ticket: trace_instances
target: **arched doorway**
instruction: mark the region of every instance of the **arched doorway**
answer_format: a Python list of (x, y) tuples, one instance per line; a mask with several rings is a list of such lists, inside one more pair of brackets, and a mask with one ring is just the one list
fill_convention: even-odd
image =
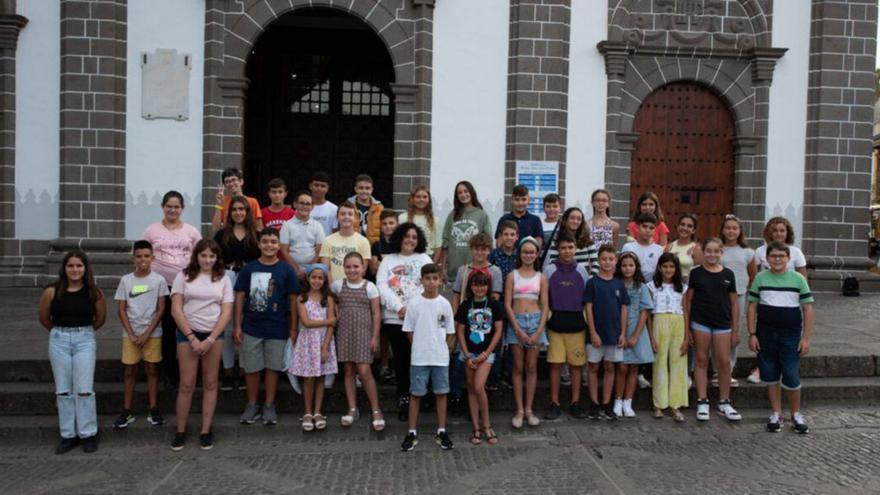
[(635, 118), (633, 131), (639, 135), (632, 158), (630, 200), (633, 207), (641, 194), (648, 190), (653, 191), (659, 198), (666, 221), (674, 237), (678, 217), (684, 213), (696, 214), (699, 221), (697, 236), (701, 239), (718, 235), (725, 214), (733, 212), (734, 186), (734, 145), (735, 131), (734, 120), (726, 104), (710, 90), (694, 83), (672, 83), (657, 89), (644, 100)]
[(309, 177), (317, 170), (325, 171), (331, 178), (330, 200), (337, 202), (353, 194), (353, 178), (365, 172), (373, 177), (376, 197), (384, 203), (391, 204), (393, 189), (394, 133), (394, 100), (391, 89), (394, 78), (394, 68), (386, 47), (373, 30), (361, 20), (344, 12), (323, 8), (308, 8), (282, 16), (261, 35), (250, 54), (247, 64), (247, 76), (250, 81), (246, 96), (244, 170), (249, 191), (266, 198), (266, 183), (273, 177), (283, 177), (291, 191), (307, 188)]

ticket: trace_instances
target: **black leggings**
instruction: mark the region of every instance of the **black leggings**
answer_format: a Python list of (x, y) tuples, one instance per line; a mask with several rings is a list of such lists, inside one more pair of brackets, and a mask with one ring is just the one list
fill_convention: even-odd
[(179, 383), (179, 371), (176, 351), (177, 347), (176, 334), (178, 329), (172, 315), (171, 306), (171, 297), (166, 295), (165, 310), (162, 316), (161, 324), (163, 333), (161, 338), (163, 379), (167, 382), (174, 384)]
[(396, 386), (398, 398), (410, 396), (410, 372), (411, 346), (407, 334), (402, 331), (402, 325), (386, 323), (382, 325), (381, 332), (388, 336), (392, 350), (394, 366), (396, 378)]

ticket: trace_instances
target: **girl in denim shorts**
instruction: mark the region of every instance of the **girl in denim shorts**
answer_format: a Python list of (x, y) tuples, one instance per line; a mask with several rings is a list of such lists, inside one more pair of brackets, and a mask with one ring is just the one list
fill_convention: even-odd
[[(505, 284), (505, 307), (510, 324), (505, 335), (504, 344), (511, 346), (513, 361), (512, 383), (517, 410), (512, 420), (512, 427), (521, 429), (524, 418), (530, 426), (537, 426), (541, 422), (533, 412), (533, 407), (537, 378), (537, 361), (539, 352), (547, 343), (547, 338), (544, 330), (549, 311), (548, 298), (548, 283), (546, 277), (537, 269), (539, 248), (537, 240), (530, 236), (523, 238), (520, 242), (516, 269), (508, 274)], [(523, 397), (523, 377), (525, 373), (525, 401)]]

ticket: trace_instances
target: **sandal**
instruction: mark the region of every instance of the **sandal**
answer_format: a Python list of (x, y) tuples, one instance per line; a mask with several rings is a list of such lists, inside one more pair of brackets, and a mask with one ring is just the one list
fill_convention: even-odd
[(318, 430), (324, 430), (327, 425), (326, 417), (320, 413), (313, 416), (315, 429)]
[(482, 444), (482, 441), (479, 429), (474, 429), (473, 432), (472, 436), (470, 439), (470, 443), (473, 445), (478, 445)]
[(350, 426), (359, 418), (359, 410), (355, 408), (349, 410), (347, 414), (341, 417), (341, 425), (345, 427)]
[(310, 414), (304, 414), (301, 419), (302, 423), (302, 429), (307, 432), (312, 431), (315, 427), (313, 420), (313, 416)]
[(372, 426), (375, 432), (382, 432), (385, 428), (386, 424), (382, 412), (379, 410), (374, 410), (372, 413), (373, 420), (372, 421)]
[(524, 415), (523, 411), (517, 411), (513, 418), (511, 422), (512, 426), (514, 429), (518, 429), (522, 428), (523, 424), (523, 419)]
[(676, 408), (671, 408), (670, 413), (673, 417), (674, 421), (680, 423), (685, 421), (685, 418), (683, 414)]
[(663, 410), (659, 408), (655, 408), (654, 410), (653, 417), (655, 419), (662, 419), (664, 416)]
[(492, 426), (488, 426), (483, 429), (486, 435), (486, 440), (489, 445), (494, 445), (498, 443), (498, 437)]
[(540, 425), (540, 420), (536, 415), (535, 416), (531, 410), (526, 410), (525, 413), (526, 423), (530, 426), (534, 427)]

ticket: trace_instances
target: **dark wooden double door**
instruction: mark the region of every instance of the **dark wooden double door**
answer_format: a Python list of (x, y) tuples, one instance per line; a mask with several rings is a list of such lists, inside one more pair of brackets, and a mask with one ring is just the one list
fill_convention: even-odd
[(658, 197), (673, 239), (679, 216), (685, 213), (694, 213), (698, 218), (697, 236), (701, 239), (718, 235), (725, 215), (733, 212), (734, 186), (734, 164), (733, 141), (735, 134), (734, 120), (725, 103), (711, 91), (699, 85), (688, 83), (674, 83), (659, 88), (644, 100), (635, 118), (634, 130), (639, 136), (632, 158), (631, 181), (631, 205), (635, 205), (640, 195), (646, 191), (653, 191)]
[(388, 53), (380, 39), (359, 20), (330, 10), (313, 9), (280, 20), (260, 37), (249, 58), (247, 68), (250, 83), (247, 94), (246, 114), (245, 167), (247, 192), (266, 199), (266, 183), (274, 177), (281, 177), (287, 182), (289, 190), (306, 189), (313, 172), (324, 171), (331, 177), (329, 199), (337, 202), (353, 195), (353, 179), (363, 172), (373, 177), (376, 197), (387, 204), (391, 203), (393, 188), (394, 106), (391, 90), (394, 74)]

